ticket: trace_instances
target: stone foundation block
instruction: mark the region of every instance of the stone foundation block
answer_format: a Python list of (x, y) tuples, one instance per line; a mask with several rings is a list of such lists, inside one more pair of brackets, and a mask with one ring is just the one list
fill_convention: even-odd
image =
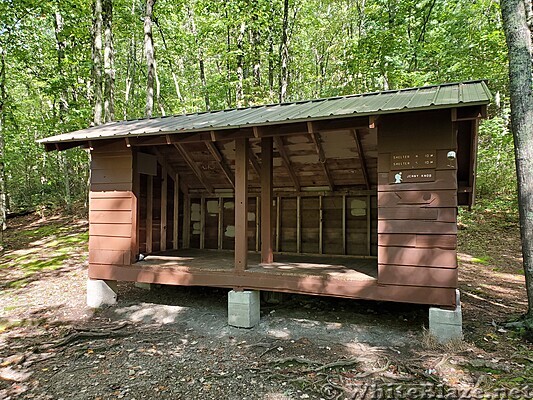
[(448, 310), (435, 307), (431, 307), (429, 310), (429, 332), (441, 343), (445, 343), (454, 340), (460, 340), (463, 338), (462, 325), (462, 313), (459, 292), (457, 289), (457, 297), (456, 308), (452, 310)]
[(258, 324), (260, 319), (260, 291), (244, 291), (238, 292), (233, 290), (228, 293), (228, 324), (232, 326), (243, 328), (251, 328)]
[(116, 281), (111, 281), (92, 279), (87, 279), (87, 305), (92, 308), (99, 308), (108, 305), (113, 305), (117, 303), (117, 285)]
[(153, 285), (149, 283), (135, 282), (135, 287), (138, 288), (149, 291), (153, 289), (154, 285)]

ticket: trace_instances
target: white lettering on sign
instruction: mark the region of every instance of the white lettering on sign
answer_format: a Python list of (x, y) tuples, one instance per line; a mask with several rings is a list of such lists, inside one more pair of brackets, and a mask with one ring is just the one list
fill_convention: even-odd
[(436, 163), (436, 151), (426, 151), (424, 152), (415, 152), (393, 153), (391, 155), (391, 169), (409, 168), (413, 169), (420, 168), (433, 168)]

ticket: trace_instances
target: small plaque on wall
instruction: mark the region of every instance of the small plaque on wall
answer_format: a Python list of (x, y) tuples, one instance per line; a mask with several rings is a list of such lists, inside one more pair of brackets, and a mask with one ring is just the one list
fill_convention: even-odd
[(411, 152), (391, 153), (391, 170), (408, 169), (435, 168), (436, 162), (436, 151), (415, 151)]
[(407, 183), (426, 182), (435, 182), (435, 170), (425, 169), (427, 170), (418, 170), (396, 171), (391, 171), (389, 174), (389, 182), (393, 184)]

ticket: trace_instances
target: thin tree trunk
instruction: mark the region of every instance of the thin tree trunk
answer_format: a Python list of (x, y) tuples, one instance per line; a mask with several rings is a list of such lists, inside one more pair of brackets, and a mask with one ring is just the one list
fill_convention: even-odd
[(532, 75), (532, 55), (531, 32), (528, 25), (527, 16), (528, 0), (501, 0), (501, 6), (503, 23), (509, 54), (509, 66), (511, 114), (511, 127), (514, 137), (518, 191), (520, 227), (521, 233), (523, 261), (528, 299), (528, 309), (527, 318), (529, 327), (533, 332), (533, 106)]
[(156, 100), (159, 107), (160, 113), (163, 116), (167, 115), (166, 114), (162, 101), (161, 96), (161, 86), (157, 70), (157, 63), (154, 59), (154, 74), (156, 86)]
[(284, 0), (283, 13), (282, 31), (282, 35), (280, 47), (280, 69), (279, 92), (279, 101), (284, 102), (286, 98), (288, 85), (288, 60), (289, 56), (288, 47), (288, 24), (289, 4), (289, 0)]
[(6, 228), (6, 201), (5, 170), (4, 155), (5, 157), (4, 146), (5, 148), (4, 141), (5, 111), (7, 98), (6, 83), (6, 51), (3, 46), (0, 50), (0, 250), (3, 246), (3, 232)]
[(183, 98), (181, 92), (179, 82), (173, 66), (173, 61), (169, 55), (169, 48), (168, 48), (165, 36), (161, 27), (157, 20), (154, 21), (160, 33), (163, 44), (164, 51), (166, 56), (163, 60), (166, 62), (167, 66), (171, 72), (175, 89), (176, 95), (180, 102), (183, 102)]
[(274, 41), (273, 36), (271, 31), (269, 35), (268, 60), (268, 81), (269, 87), (270, 99), (274, 99), (274, 72), (275, 66), (274, 68), (275, 63), (274, 56)]
[(189, 19), (191, 26), (191, 32), (193, 35), (197, 49), (198, 65), (199, 63), (200, 80), (204, 97), (205, 102), (206, 110), (210, 110), (210, 102), (206, 79), (205, 70), (204, 59), (202, 49), (198, 39), (198, 35), (195, 23), (194, 10), (190, 7), (188, 7), (188, 13)]
[(102, 0), (94, 0), (93, 7), (93, 31), (92, 54), (92, 69), (94, 92), (94, 104), (93, 123), (96, 125), (102, 125), (102, 120), (103, 97), (102, 88), (102, 62), (101, 58), (102, 48), (102, 28), (103, 24), (102, 15)]
[[(128, 120), (128, 114), (130, 106), (130, 99), (134, 97), (135, 88), (134, 83), (135, 85), (136, 66), (137, 62), (136, 58), (137, 54), (137, 44), (134, 30), (132, 32), (130, 40), (129, 53), (127, 60), (127, 72), (125, 94), (125, 104), (123, 116), (124, 120)], [(131, 13), (134, 18), (135, 15), (135, 8), (136, 0), (132, 0), (132, 4)]]
[(226, 31), (226, 51), (227, 49), (226, 58), (226, 76), (227, 82), (226, 80), (227, 88), (227, 107), (230, 108), (232, 107), (232, 101), (231, 78), (231, 68), (230, 64), (231, 44), (231, 31), (229, 23), (229, 19), (228, 10), (226, 6), (225, 13), (225, 17), (227, 22)]
[(261, 79), (261, 58), (260, 47), (261, 33), (260, 31), (257, 13), (254, 13), (253, 20), (253, 28), (251, 34), (251, 43), (253, 58), (253, 66), (252, 64), (253, 72), (253, 78), (255, 91), (254, 95), (258, 97), (260, 93)]
[(105, 118), (105, 122), (112, 122), (115, 118), (114, 102), (115, 80), (114, 55), (112, 26), (113, 14), (113, 7), (112, 0), (102, 0), (102, 11), (105, 41), (104, 56), (105, 86), (104, 114)]
[(244, 52), (243, 47), (244, 37), (246, 29), (246, 23), (243, 21), (240, 26), (239, 33), (237, 40), (237, 74), (236, 97), (236, 103), (237, 107), (244, 107), (244, 93), (243, 89), (244, 77), (244, 70), (243, 72), (244, 64)]
[[(55, 12), (54, 24), (57, 49), (57, 63), (59, 76), (64, 76), (63, 64), (64, 54), (66, 46), (66, 43), (62, 37), (63, 27), (63, 18), (58, 9)], [(63, 152), (59, 152), (58, 158), (62, 171), (65, 195), (65, 201), (67, 209), (70, 213), (71, 207), (71, 199), (70, 182), (68, 162)], [(62, 82), (62, 88), (60, 92), (59, 115), (62, 130), (64, 129), (65, 117), (68, 107), (67, 90), (65, 84)]]
[(147, 68), (147, 83), (146, 96), (145, 117), (152, 117), (154, 102), (154, 91), (155, 69), (155, 59), (152, 32), (152, 24), (153, 8), (156, 0), (147, 0), (144, 22), (144, 39), (145, 53)]

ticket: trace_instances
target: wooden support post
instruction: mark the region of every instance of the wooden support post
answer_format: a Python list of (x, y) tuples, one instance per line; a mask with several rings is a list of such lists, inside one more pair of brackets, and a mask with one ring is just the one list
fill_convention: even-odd
[(184, 201), (183, 208), (184, 212), (183, 219), (183, 248), (188, 249), (190, 246), (190, 218), (191, 214), (190, 207), (190, 197), (188, 193), (184, 193)]
[(280, 239), (281, 233), (280, 235), (281, 223), (281, 197), (278, 196), (276, 200), (276, 231), (275, 244), (276, 252), (280, 252)]
[(247, 267), (247, 230), (248, 222), (247, 218), (248, 210), (248, 165), (249, 161), (248, 156), (248, 138), (235, 139), (235, 269), (238, 271), (244, 271)]
[(364, 155), (364, 153), (358, 132), (356, 129), (352, 129), (351, 131), (354, 139), (356, 143), (357, 150), (360, 161), (362, 171), (366, 188), (366, 189), (370, 189), (371, 185), (370, 184), (368, 172)]
[(323, 254), (323, 200), (322, 196), (319, 196), (319, 254)]
[[(273, 250), (272, 219), (273, 189), (273, 142), (272, 138), (263, 138), (261, 141), (261, 263), (269, 264), (273, 262)], [(276, 232), (280, 231), (277, 224), (277, 228)], [(278, 217), (275, 222), (278, 224)], [(275, 245), (277, 250), (278, 244)]]
[(206, 203), (205, 198), (202, 194), (201, 198), (200, 207), (200, 249), (204, 249), (205, 247), (205, 230), (206, 222), (205, 224), (206, 218), (206, 211), (205, 213)]
[(140, 175), (138, 171), (137, 164), (137, 154), (134, 150), (133, 154), (133, 160), (132, 177), (133, 183), (132, 187), (133, 191), (132, 214), (132, 227), (131, 250), (131, 255), (130, 259), (132, 263), (136, 262), (138, 256), (140, 252), (139, 248), (140, 216), (140, 198), (141, 194), (140, 181)]
[(297, 233), (297, 253), (301, 253), (301, 197), (297, 195), (297, 211), (296, 209), (297, 217), (297, 222), (296, 220), (297, 225), (296, 229)]
[(261, 209), (261, 204), (260, 197), (255, 197), (256, 202), (255, 217), (255, 239), (256, 237), (255, 250), (257, 252), (259, 252), (261, 248), (260, 233), (261, 224), (260, 226), (261, 217), (260, 219)]
[(218, 210), (218, 248), (220, 251), (223, 247), (223, 237), (224, 233), (223, 226), (223, 201), (224, 201), (222, 197), (219, 197)]
[(167, 179), (168, 177), (167, 172), (165, 168), (162, 168), (161, 193), (161, 214), (160, 237), (160, 251), (166, 251), (167, 223), (167, 205), (168, 183)]
[(179, 249), (179, 175), (175, 174), (174, 180), (173, 209), (173, 249)]
[(153, 178), (150, 174), (147, 178), (147, 206), (146, 229), (146, 251), (149, 255), (152, 251), (153, 247), (152, 248), (153, 226)]
[(347, 211), (346, 202), (347, 200), (346, 195), (343, 195), (342, 198), (343, 203), (342, 208), (342, 229), (343, 249), (343, 254), (346, 255), (347, 253)]
[(371, 256), (371, 237), (372, 223), (371, 216), (372, 218), (371, 211), (371, 197), (369, 194), (367, 197), (367, 255)]

